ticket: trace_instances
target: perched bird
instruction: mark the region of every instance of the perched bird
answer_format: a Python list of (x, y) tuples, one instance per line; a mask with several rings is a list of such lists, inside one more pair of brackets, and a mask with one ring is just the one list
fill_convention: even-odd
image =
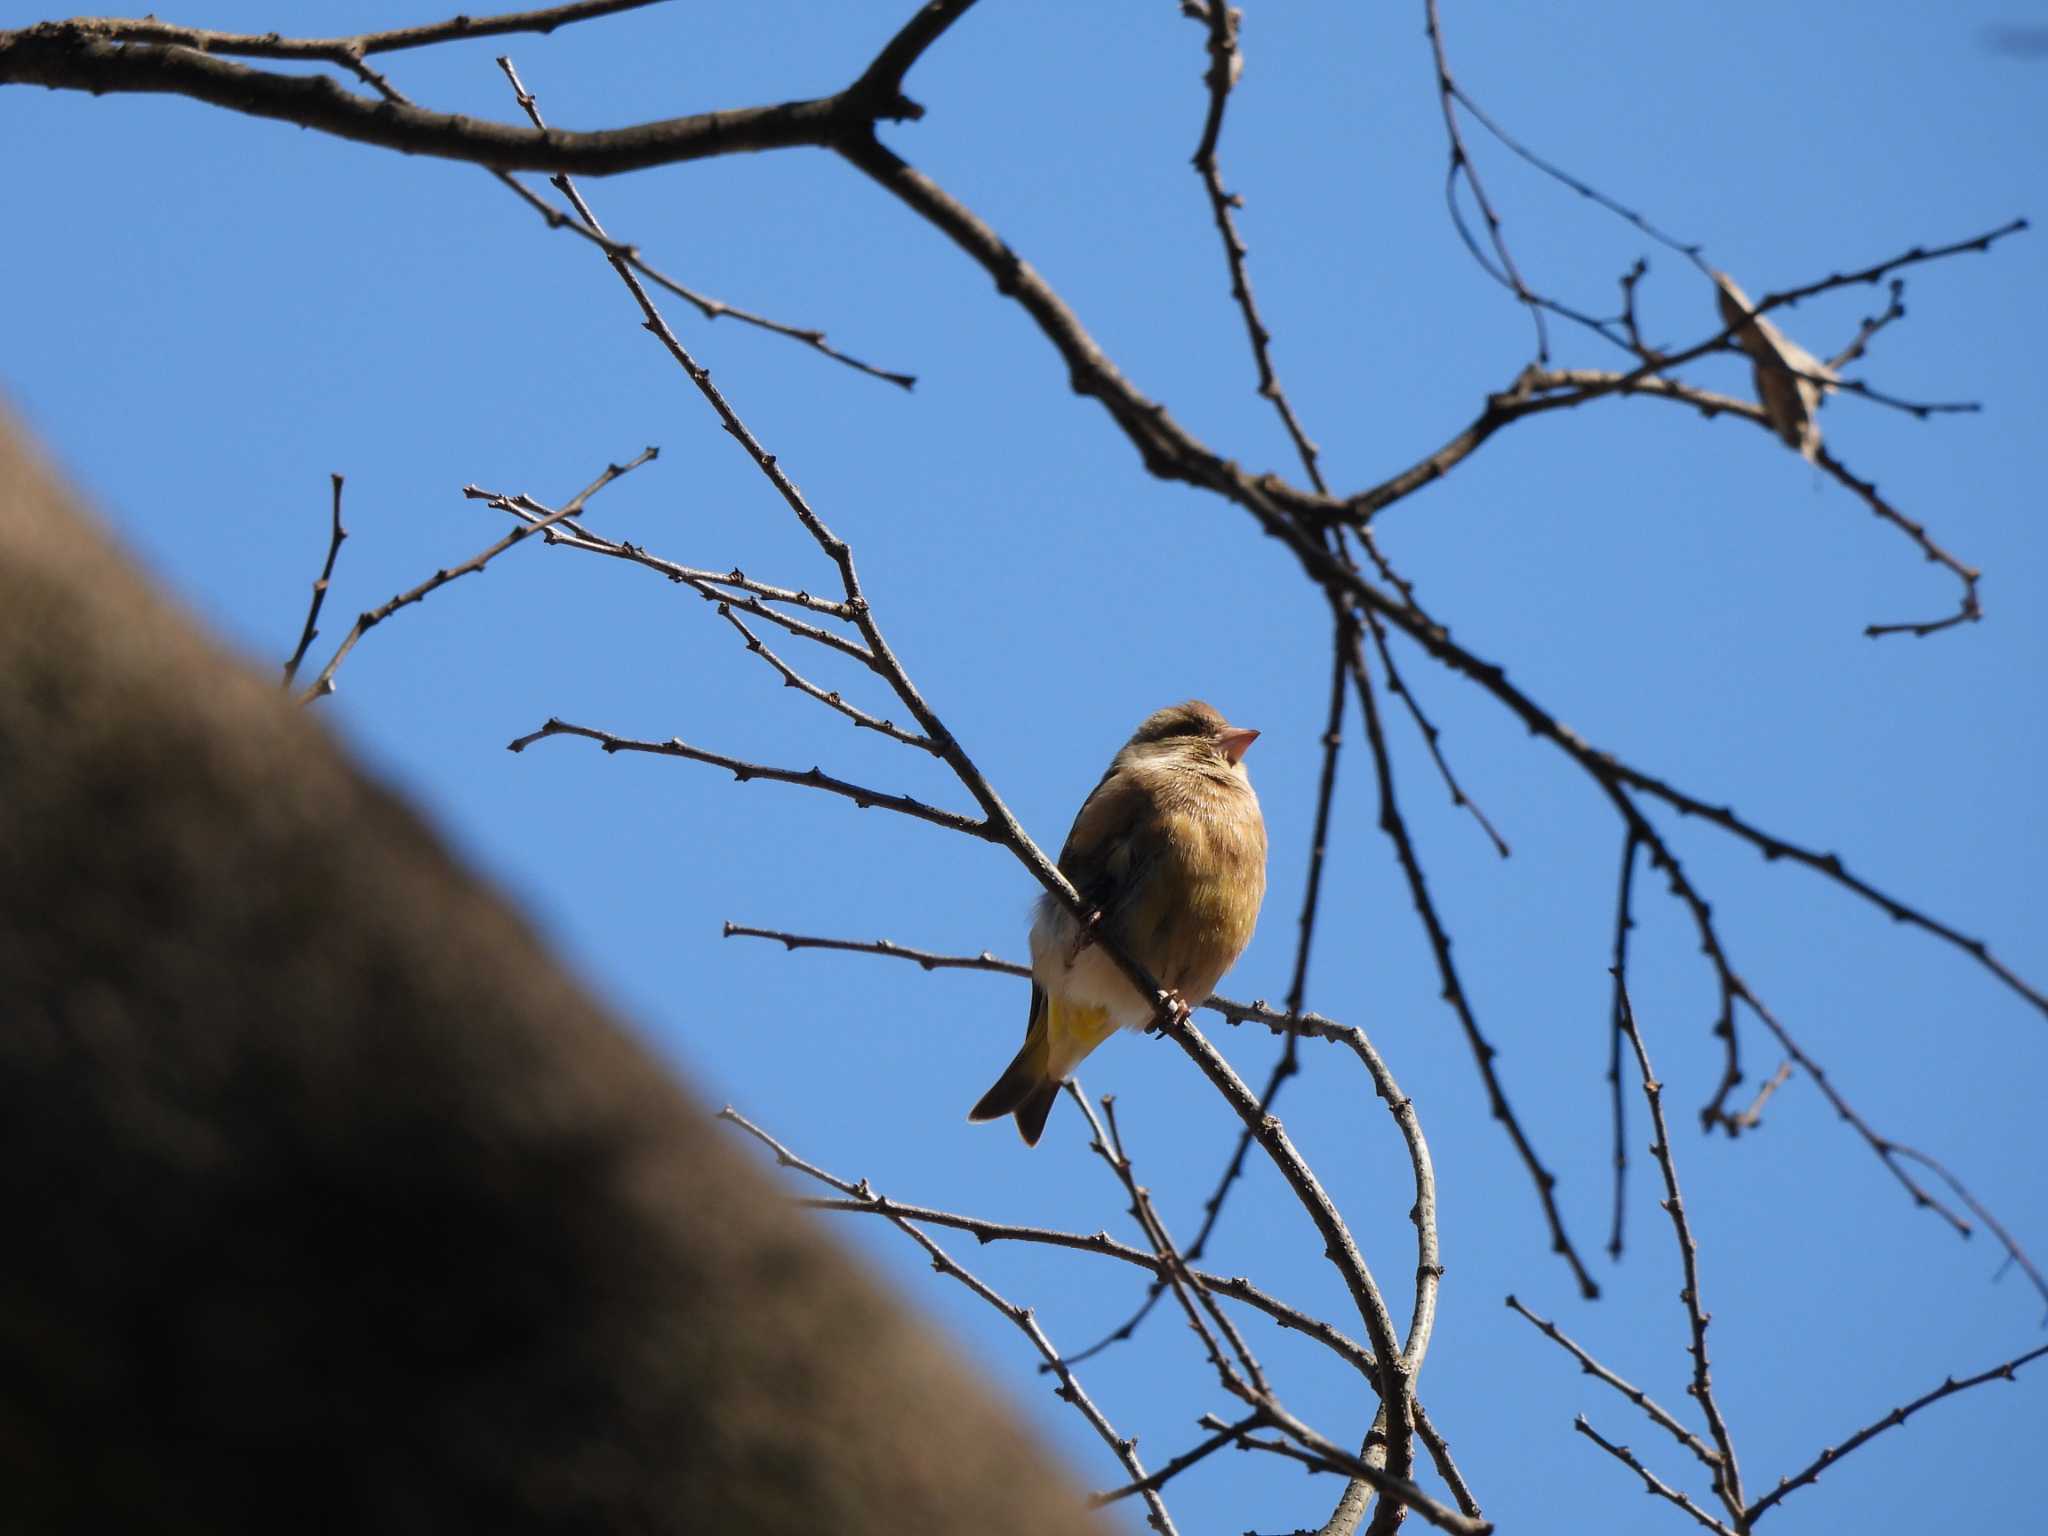
[(1027, 1145), (1036, 1145), (1060, 1087), (1083, 1058), (1118, 1028), (1142, 1026), (1154, 1011), (1095, 939), (1111, 942), (1191, 1007), (1204, 1001), (1250, 940), (1264, 895), (1267, 843), (1261, 812), (1242, 759), (1259, 731), (1230, 726), (1208, 703), (1189, 701), (1151, 714), (1120, 750), (1078, 814), (1059, 857), (1059, 868), (1098, 916), (1085, 928), (1050, 893), (1039, 897), (1030, 937), (1033, 983), (1025, 1044), (969, 1115), (976, 1122), (1012, 1114)]

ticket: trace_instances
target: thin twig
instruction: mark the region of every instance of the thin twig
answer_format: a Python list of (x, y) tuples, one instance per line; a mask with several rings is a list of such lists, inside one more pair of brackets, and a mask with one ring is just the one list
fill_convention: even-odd
[(542, 726), (508, 743), (508, 750), (517, 753), (542, 740), (560, 736), (578, 737), (595, 742), (607, 753), (630, 752), (673, 757), (728, 769), (739, 783), (758, 779), (816, 789), (849, 799), (862, 809), (880, 808), (986, 841), (1001, 842), (1000, 834), (983, 820), (928, 805), (912, 797), (882, 791), (826, 774), (821, 769), (795, 770), (751, 762), (690, 745), (677, 738), (659, 741), (625, 738), (606, 731), (549, 718)]
[[(1549, 344), (1542, 304), (1522, 278), (1504, 238), (1502, 225), (1466, 148), (1457, 119), (1455, 88), (1443, 42), (1437, 0), (1425, 0), (1426, 30), (1434, 60), (1440, 104), (1449, 146), (1449, 168), (1446, 181), (1446, 199), (1453, 223), (1466, 246), (1483, 270), (1512, 292), (1529, 310), (1536, 329), (1538, 362), (1548, 362)], [(1457, 188), (1461, 177), (1471, 190), (1485, 223), (1499, 266), (1489, 262), (1465, 224), (1457, 199)]]
[(1737, 1536), (1734, 1531), (1708, 1513), (1681, 1491), (1674, 1489), (1651, 1473), (1633, 1454), (1627, 1446), (1608, 1441), (1594, 1430), (1586, 1418), (1582, 1414), (1574, 1420), (1574, 1428), (1633, 1470), (1642, 1478), (1647, 1492), (1664, 1499), (1684, 1510), (1700, 1523), (1721, 1536)]
[(1622, 1088), (1621, 1061), (1623, 1034), (1620, 1023), (1621, 991), (1626, 983), (1628, 938), (1635, 925), (1632, 913), (1633, 876), (1640, 840), (1632, 828), (1624, 841), (1615, 916), (1612, 971), (1614, 983), (1608, 1022), (1609, 1058), (1606, 1079), (1609, 1084), (1612, 1130), (1613, 1201), (1608, 1254), (1617, 1261), (1622, 1256), (1627, 1164), (1625, 1095)]
[(1444, 997), (1456, 1015), (1489, 1096), (1492, 1117), (1501, 1122), (1529, 1174), (1550, 1229), (1552, 1250), (1564, 1258), (1588, 1300), (1599, 1295), (1599, 1286), (1588, 1271), (1565, 1230), (1555, 1194), (1556, 1177), (1542, 1163), (1507, 1098), (1494, 1064), (1498, 1052), (1481, 1032), (1451, 953), (1451, 940), (1428, 889), (1426, 876), (1399, 808), (1385, 736), (1363, 650), (1354, 631), (1348, 662), (1354, 688), (1362, 709), (1379, 788), (1381, 829), (1391, 842), (1435, 958)]
[(566, 230), (592, 243), (609, 255), (623, 260), (651, 282), (689, 303), (709, 322), (728, 317), (744, 325), (794, 340), (835, 362), (908, 391), (918, 382), (915, 375), (870, 364), (829, 344), (825, 330), (781, 322), (697, 291), (652, 265), (633, 243), (614, 239), (577, 221), (517, 180), (510, 172), (491, 170), (493, 176), (516, 193), (551, 229)]
[(1907, 517), (1881, 495), (1875, 483), (1859, 478), (1822, 446), (1816, 449), (1814, 464), (1864, 501), (1874, 516), (1900, 530), (1914, 543), (1929, 562), (1940, 564), (1956, 576), (1963, 589), (1955, 612), (1939, 620), (1874, 623), (1866, 626), (1863, 633), (1872, 639), (1900, 633), (1922, 638), (1983, 617), (1977, 588), (1982, 572), (1957, 559), (1928, 535), (1925, 526)]
[(1612, 212), (1655, 241), (1688, 258), (1705, 271), (1698, 244), (1684, 241), (1662, 230), (1638, 212), (1622, 204), (1540, 156), (1508, 132), (1459, 86), (1453, 84), (1452, 90), (1458, 101), (1505, 147), (1520, 158), (1585, 198)]
[(1461, 787), (1441, 749), (1439, 729), (1423, 711), (1413, 691), (1401, 676), (1388, 644), (1384, 625), (1368, 609), (1367, 614), (1368, 627), (1387, 678), (1387, 691), (1402, 701), (1423, 740), (1455, 807), (1466, 809), (1490, 841), (1498, 855), (1504, 859), (1512, 856), (1510, 847), (1478, 804)]
[(723, 924), (723, 937), (753, 937), (781, 942), (787, 950), (816, 949), (875, 954), (912, 961), (927, 971), (942, 969), (965, 969), (986, 971), (1027, 978), (1032, 972), (1026, 965), (1002, 960), (985, 950), (978, 956), (947, 955), (896, 944), (889, 940), (859, 941), (807, 936), (741, 925), (728, 921)]
[[(1155, 1492), (1175, 1476), (1227, 1445), (1231, 1445), (1251, 1430), (1265, 1424), (1265, 1414), (1256, 1411), (1243, 1419), (1223, 1427), (1188, 1451), (1176, 1457), (1142, 1480), (1090, 1495), (1090, 1508), (1100, 1508), (1130, 1496), (1150, 1490)], [(1076, 1357), (1068, 1356), (1068, 1364), (1074, 1363)]]
[[(559, 511), (536, 522), (524, 523), (464, 563), (437, 571), (432, 577), (360, 616), (313, 683), (301, 694), (300, 702), (309, 703), (335, 692), (334, 677), (345, 659), (368, 631), (406, 606), (420, 602), (431, 593), (460, 577), (482, 571), (489, 562), (521, 541), (580, 510), (581, 502), (572, 501)], [(650, 448), (621, 469), (621, 473), (655, 458), (657, 450)], [(465, 495), (478, 495), (474, 487), (465, 487)]]
[(1585, 1374), (1592, 1376), (1611, 1387), (1640, 1410), (1654, 1423), (1665, 1429), (1711, 1471), (1719, 1466), (1719, 1454), (1648, 1395), (1604, 1366), (1582, 1347), (1562, 1332), (1555, 1322), (1539, 1317), (1510, 1293), (1505, 1304), (1528, 1321), (1577, 1360)]
[(1226, 1424), (1214, 1414), (1204, 1414), (1198, 1421), (1199, 1426), (1232, 1433), (1238, 1449), (1276, 1455), (1301, 1463), (1310, 1473), (1342, 1474), (1343, 1467), (1283, 1439), (1260, 1437)]
[(1693, 1361), (1693, 1381), (1688, 1390), (1700, 1408), (1719, 1456), (1713, 1472), (1716, 1491), (1732, 1518), (1740, 1525), (1745, 1505), (1741, 1478), (1731, 1433), (1713, 1391), (1706, 1338), (1709, 1316), (1703, 1305), (1697, 1265), (1697, 1249), (1682, 1200), (1661, 1103), (1662, 1086), (1655, 1077), (1625, 989), (1617, 977), (1620, 1002), (1620, 1022), (1634, 1052), (1653, 1128), (1652, 1154), (1662, 1172), (1666, 1195), (1663, 1205), (1672, 1222), (1684, 1276), (1681, 1294), (1692, 1336), (1688, 1351)]
[[(1293, 1015), (1301, 1012), (1305, 1005), (1308, 974), (1325, 867), (1330, 826), (1342, 741), (1342, 723), (1345, 710), (1349, 635), (1356, 622), (1346, 610), (1333, 616), (1332, 668), (1325, 727), (1321, 738), (1322, 754), (1307, 871), (1305, 875), (1301, 910), (1297, 922), (1297, 942), (1286, 998), (1286, 1011)], [(1290, 1071), (1295, 1048), (1291, 1036), (1286, 1051)], [(1269, 1106), (1278, 1086), (1277, 1080), (1263, 1098)]]
[(1891, 1142), (1888, 1149), (1895, 1157), (1919, 1163), (1940, 1178), (2001, 1243), (2005, 1248), (2009, 1261), (2024, 1273), (2044, 1300), (2048, 1302), (2048, 1280), (2008, 1230), (1943, 1163), (1918, 1149)]
[(858, 727), (874, 731), (902, 744), (936, 754), (935, 745), (922, 735), (906, 731), (849, 703), (837, 690), (827, 690), (805, 678), (762, 642), (734, 612), (732, 603), (721, 601), (716, 610), (743, 638), (749, 651), (759, 656), (783, 677), (786, 686), (793, 687), (849, 719)]
[(1994, 1380), (2015, 1381), (2017, 1370), (2048, 1354), (2048, 1345), (2042, 1345), (1967, 1378), (1947, 1377), (1941, 1385), (1856, 1431), (1838, 1446), (1825, 1448), (1811, 1464), (1792, 1476), (1781, 1480), (1771, 1492), (1761, 1497), (1745, 1511), (1745, 1522), (1752, 1526), (1759, 1516), (1794, 1490), (1817, 1481), (1823, 1471), (1886, 1430), (1902, 1425), (1909, 1417), (1936, 1402)]
[[(517, 179), (510, 171), (484, 166), (489, 174), (540, 216), (550, 230), (565, 230), (598, 246), (606, 255), (622, 259), (651, 281), (694, 306), (707, 321), (728, 316), (746, 325), (800, 342), (835, 362), (910, 391), (916, 383), (915, 376), (887, 370), (853, 357), (828, 344), (823, 329), (788, 325), (698, 292), (649, 264), (633, 243), (618, 241), (566, 214)], [(394, 105), (417, 110), (417, 103), (359, 57), (342, 57), (338, 61)]]
[[(779, 611), (771, 604), (786, 604), (850, 622), (853, 616), (845, 604), (757, 581), (737, 569), (724, 573), (682, 565), (627, 542), (604, 539), (570, 517), (549, 529), (547, 541), (550, 545), (605, 556), (655, 572), (712, 604), (729, 604), (737, 610), (772, 623), (794, 635), (837, 652), (874, 671), (875, 657), (862, 644)], [(551, 516), (550, 510), (530, 497), (491, 494), (490, 504), (530, 523)]]
[[(1259, 1407), (1273, 1394), (1264, 1372), (1239, 1331), (1191, 1273), (1188, 1264), (1176, 1248), (1145, 1187), (1138, 1184), (1116, 1120), (1113, 1096), (1102, 1099), (1107, 1131), (1077, 1081), (1065, 1085), (1087, 1119), (1092, 1135), (1092, 1147), (1117, 1177), (1131, 1202), (1130, 1212), (1163, 1264), (1163, 1273), (1226, 1389)], [(1228, 1343), (1236, 1366), (1224, 1356), (1217, 1335)]]
[[(1344, 1219), (1276, 1117), (1264, 1113), (1254, 1095), (1184, 1012), (1178, 1015), (1163, 1010), (1158, 1026), (1186, 1052), (1254, 1134), (1324, 1241), (1324, 1254), (1337, 1269), (1363, 1322), (1379, 1366), (1377, 1383), (1383, 1403), (1392, 1406), (1403, 1401), (1411, 1389), (1410, 1375), (1383, 1296)], [(1404, 1423), (1397, 1417), (1390, 1434), (1389, 1461), (1394, 1465), (1406, 1454)], [(1364, 1472), (1384, 1493), (1390, 1485), (1376, 1467)], [(1317, 1444), (1313, 1448), (1324, 1454), (1349, 1455), (1338, 1448)], [(1283, 1419), (1277, 1420), (1290, 1434), (1301, 1435)], [(1407, 1501), (1426, 1514), (1424, 1507), (1411, 1498)]]
[(344, 66), (365, 56), (516, 33), (551, 33), (561, 27), (651, 5), (661, 0), (575, 0), (561, 5), (481, 17), (458, 15), (441, 22), (327, 38), (287, 38), (276, 33), (240, 34), (176, 25), (155, 19), (83, 18), (60, 24), (80, 34), (123, 44), (172, 45), (211, 54), (329, 63)]
[(331, 477), (331, 522), (330, 541), (320, 574), (313, 584), (307, 615), (296, 649), (283, 666), (282, 688), (289, 691), (306, 654), (317, 635), (317, 622), (327, 595), (341, 544), (349, 536), (340, 518), (344, 476), (335, 472)]
[[(944, 1249), (908, 1219), (884, 1212), (898, 1229), (918, 1243), (932, 1259), (935, 1268), (957, 1280), (996, 1309), (1025, 1334), (1042, 1358), (1054, 1369), (1060, 1380), (1058, 1395), (1077, 1409), (1127, 1470), (1148, 1506), (1148, 1523), (1163, 1536), (1173, 1536), (1175, 1528), (1156, 1488), (1147, 1487), (1148, 1475), (1136, 1454), (1136, 1440), (1120, 1437), (1086, 1393), (1068, 1363), (1060, 1355), (1035, 1319), (1032, 1309), (1008, 1301), (950, 1257)], [(781, 1166), (792, 1168), (857, 1199), (867, 1196), (866, 1184), (852, 1185), (801, 1159), (779, 1141), (727, 1105), (717, 1115), (770, 1148)]]
[(1445, 1482), (1462, 1512), (1475, 1518), (1482, 1518), (1481, 1506), (1451, 1455), (1449, 1443), (1430, 1419), (1420, 1398), (1413, 1403), (1417, 1436), (1422, 1440), (1439, 1475)]
[(1790, 1059), (1806, 1072), (1842, 1121), (1850, 1126), (1881, 1160), (1919, 1207), (1932, 1210), (1963, 1237), (1971, 1236), (1971, 1224), (1922, 1185), (1900, 1164), (1900, 1154), (1912, 1151), (1878, 1132), (1847, 1100), (1835, 1086), (1828, 1072), (1807, 1052), (1760, 999), (1744, 987), (1739, 997), (1769, 1029)]
[(1866, 317), (1860, 324), (1857, 334), (1842, 350), (1825, 361), (1829, 371), (1838, 370), (1863, 356), (1871, 340), (1886, 327), (1904, 317), (1906, 311), (1903, 303), (1904, 279), (1893, 278), (1889, 285), (1889, 301), (1886, 308), (1875, 316)]
[[(843, 1213), (896, 1215), (910, 1221), (965, 1231), (982, 1243), (1016, 1242), (1085, 1253), (1131, 1265), (1163, 1280), (1167, 1262), (1152, 1251), (1116, 1240), (1103, 1231), (1088, 1233), (1002, 1222), (905, 1202), (869, 1191), (857, 1198), (809, 1198), (800, 1202), (808, 1208)], [(1253, 1307), (1280, 1326), (1321, 1343), (1370, 1381), (1376, 1378), (1377, 1360), (1369, 1349), (1322, 1319), (1271, 1296), (1245, 1277), (1192, 1268), (1190, 1272), (1209, 1292)]]
[[(1329, 1470), (1367, 1478), (1382, 1493), (1399, 1499), (1433, 1524), (1462, 1536), (1486, 1536), (1491, 1526), (1447, 1507), (1409, 1480), (1368, 1465), (1302, 1422), (1269, 1397), (1262, 1404), (1268, 1422), (1299, 1443), (1286, 1451), (1300, 1460), (1329, 1463)], [(973, 1232), (984, 1240), (1025, 1236), (1025, 1230), (903, 1205), (875, 1194), (864, 1182), (854, 1185), (802, 1160), (768, 1134), (727, 1106), (718, 1117), (739, 1126), (774, 1151), (779, 1162), (839, 1190), (844, 1199), (804, 1201), (808, 1205), (827, 1209), (864, 1211), (883, 1216), (907, 1230), (919, 1223), (949, 1225)], [(1167, 1260), (1110, 1240), (1105, 1233), (1095, 1236), (1034, 1232), (1024, 1240), (1056, 1241), (1058, 1245), (1124, 1258), (1149, 1268), (1166, 1265)], [(1199, 1283), (1221, 1295), (1236, 1296), (1242, 1285), (1201, 1275)], [(1133, 1468), (1133, 1480), (1144, 1479), (1143, 1468)], [(1050, 1360), (1057, 1355), (1047, 1345), (1041, 1352)]]
[(1272, 404), (1296, 450), (1309, 481), (1320, 494), (1329, 492), (1319, 466), (1317, 446), (1308, 436), (1279, 381), (1271, 359), (1272, 335), (1261, 318), (1250, 282), (1247, 264), (1248, 249), (1236, 225), (1235, 211), (1242, 207), (1242, 198), (1226, 190), (1216, 155), (1230, 93), (1244, 65), (1236, 41), (1243, 14), (1225, 0), (1206, 0), (1184, 8), (1184, 12), (1205, 27), (1209, 63), (1203, 77), (1208, 93), (1208, 105), (1199, 142), (1191, 161), (1203, 184), (1230, 273), (1232, 295), (1242, 315), (1257, 373), (1257, 393)]

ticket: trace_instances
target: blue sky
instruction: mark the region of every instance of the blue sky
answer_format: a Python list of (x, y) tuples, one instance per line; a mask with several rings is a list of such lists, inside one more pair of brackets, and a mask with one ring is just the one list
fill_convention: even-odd
[[(825, 590), (832, 573), (634, 316), (604, 265), (471, 167), (400, 157), (181, 101), (0, 90), (13, 203), (0, 386), (142, 560), (252, 663), (273, 668), (292, 647), (325, 542), (328, 473), (346, 473), (347, 542), (316, 658), (366, 609), (501, 534), (467, 482), (555, 501), (651, 442), (663, 454), (598, 500), (592, 526), (683, 561)], [(1984, 575), (1985, 621), (1923, 641), (1863, 639), (1864, 623), (1946, 613), (1952, 584), (1838, 487), (1748, 424), (1622, 400), (1526, 422), (1380, 521), (1381, 544), (1458, 634), (1590, 740), (1851, 867), (2048, 982), (2041, 890), (2048, 542), (2039, 513), (2046, 257), (2036, 233), (1908, 275), (1908, 315), (1854, 372), (1895, 395), (1985, 405), (1925, 422), (1844, 398), (1822, 414), (1829, 447)], [(722, 921), (1018, 957), (1033, 889), (1000, 850), (817, 795), (560, 741), (502, 750), (548, 716), (841, 774), (967, 808), (941, 771), (782, 690), (702, 603), (639, 569), (528, 546), (368, 636), (320, 718), (508, 891), (546, 941), (698, 1083), (824, 1166), (901, 1198), (1016, 1221), (1130, 1233), (1118, 1193), (1063, 1104), (1039, 1149), (962, 1116), (1016, 1046), (1026, 999), (1018, 982), (720, 938)], [(855, 554), (887, 632), (929, 698), (1041, 843), (1054, 847), (1110, 752), (1150, 708), (1196, 693), (1266, 733), (1249, 758), (1273, 840), (1269, 910), (1225, 991), (1279, 999), (1288, 980), (1328, 679), (1322, 605), (1240, 510), (1151, 477), (1017, 309), (940, 237), (830, 155), (790, 150), (583, 183), (606, 225), (685, 281), (920, 377), (910, 395), (671, 302), (669, 320)], [(1605, 1296), (1581, 1302), (1480, 1090), (1384, 838), (1353, 712), (1309, 1003), (1371, 1032), (1420, 1110), (1441, 1181), (1446, 1290), (1421, 1392), (1504, 1529), (1690, 1528), (1570, 1428), (1576, 1412), (1698, 1494), (1697, 1465), (1501, 1305), (1510, 1290), (1677, 1412), (1688, 1409), (1677, 1271), (1633, 1102), (1627, 1256), (1607, 1261), (1606, 969), (1620, 833), (1596, 791), (1487, 701), (1410, 649), (1400, 655), (1463, 781), (1515, 848), (1503, 862), (1443, 793), (1413, 731), (1395, 722), (1396, 776), (1484, 1029)], [(1987, 27), (2038, 22), (2038, 7), (1823, 4), (1682, 9), (1591, 4), (1444, 14), (1461, 83), (1536, 149), (1689, 240), (1757, 295), (2044, 213), (2045, 65), (1984, 46)], [(1466, 257), (1443, 210), (1444, 143), (1419, 5), (1253, 7), (1223, 154), (1282, 376), (1339, 489), (1366, 486), (1439, 445), (1529, 360), (1529, 321)], [(2043, 1303), (1985, 1234), (1963, 1243), (1911, 1201), (1800, 1077), (1740, 1142), (1702, 1138), (1692, 1117), (1716, 1073), (1712, 984), (1680, 907), (1640, 877), (1634, 996), (1667, 1094), (1713, 1322), (1714, 1373), (1754, 1491), (1921, 1391), (2042, 1342)], [(1155, 4), (978, 7), (909, 78), (930, 115), (882, 137), (984, 216), (1059, 289), (1125, 373), (1219, 451), (1256, 470), (1295, 468), (1253, 377), (1190, 155), (1203, 111), (1201, 32)], [(2036, 1127), (2048, 1020), (1958, 953), (1706, 828), (1661, 817), (1743, 973), (1873, 1126), (1943, 1158), (2035, 1255), (2048, 1260), (2048, 1185)], [(659, 7), (559, 34), (391, 58), (396, 83), (445, 110), (512, 117), (493, 53), (510, 52), (554, 124), (584, 128), (830, 91), (854, 76), (906, 6)], [(2048, 1371), (1931, 1408), (1768, 1516), (1779, 1531), (1920, 1531), (2031, 1515)], [(1676, 345), (1715, 327), (1702, 277), (1468, 130), (1521, 266), (1536, 285), (1598, 310), (1640, 253), (1646, 330)], [(1411, 1258), (1406, 1162), (1363, 1077), (1315, 1049), (1280, 1106), (1404, 1315)], [(1189, 1234), (1233, 1135), (1230, 1116), (1171, 1047), (1125, 1037), (1089, 1062), (1169, 1223)], [(1120, 1478), (1003, 1322), (879, 1224), (836, 1227), (990, 1372), (1093, 1487)], [(1082, 1379), (1155, 1465), (1231, 1406), (1165, 1311)], [(1078, 1349), (1141, 1296), (1136, 1276), (1070, 1255), (952, 1241), (954, 1253)], [(1215, 1265), (1340, 1320), (1343, 1296), (1279, 1181), (1256, 1169), (1223, 1218)], [(1283, 1531), (1324, 1518), (1336, 1485), (1231, 1453), (1174, 1486), (1183, 1531)], [(1343, 1440), (1369, 1411), (1343, 1368), (1261, 1324), (1251, 1335), (1293, 1410)], [(218, 4), (169, 18), (228, 29), (334, 31), (430, 19), (420, 7)], [(1813, 351), (1833, 352), (1882, 298), (1859, 288), (1779, 317)], [(1263, 1077), (1274, 1045), (1210, 1021), (1245, 1076)], [(1559, 363), (1611, 367), (1618, 353), (1558, 328)], [(1743, 394), (1748, 369), (1724, 358), (1686, 377)], [(814, 671), (887, 714), (871, 679)], [(1746, 1025), (1753, 1079), (1779, 1055)]]

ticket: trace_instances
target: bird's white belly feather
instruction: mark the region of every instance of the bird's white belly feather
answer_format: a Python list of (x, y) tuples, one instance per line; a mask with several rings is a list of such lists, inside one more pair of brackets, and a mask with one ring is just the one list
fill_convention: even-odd
[(1078, 923), (1064, 908), (1041, 901), (1030, 933), (1033, 979), (1045, 992), (1075, 1005), (1105, 1008), (1119, 1028), (1130, 1028), (1148, 1023), (1152, 1009), (1101, 947), (1091, 944), (1074, 954)]

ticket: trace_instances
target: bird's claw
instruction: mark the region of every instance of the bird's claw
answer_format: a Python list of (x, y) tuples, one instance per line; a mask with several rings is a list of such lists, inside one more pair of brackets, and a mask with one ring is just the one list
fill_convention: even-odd
[[(1187, 1025), (1191, 1017), (1192, 1008), (1176, 990), (1168, 988), (1156, 993), (1156, 1002), (1163, 1007), (1174, 1028), (1178, 1029)], [(1147, 1030), (1155, 1032), (1162, 1029), (1162, 1022), (1156, 1012)]]

